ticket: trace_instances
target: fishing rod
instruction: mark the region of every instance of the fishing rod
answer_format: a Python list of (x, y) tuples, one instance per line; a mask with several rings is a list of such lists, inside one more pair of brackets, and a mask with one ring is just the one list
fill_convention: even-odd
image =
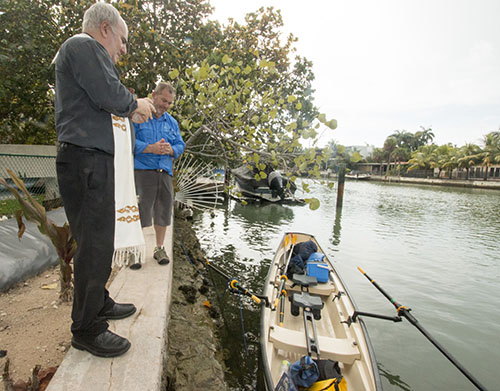
[(260, 305), (263, 299), (265, 305), (268, 306), (268, 298), (263, 296), (252, 293), (247, 289), (241, 286), (239, 281), (235, 278), (231, 277), (218, 268), (211, 264), (211, 262), (207, 259), (205, 259), (205, 263), (209, 268), (217, 273), (223, 277), (228, 281), (230, 281), (230, 286), (234, 291), (238, 291), (247, 296), (251, 298), (255, 303)]
[[(230, 286), (234, 291), (238, 291), (254, 300), (257, 304), (261, 304), (261, 301), (264, 300), (265, 305), (269, 306), (268, 298), (260, 295), (253, 294), (246, 289), (242, 287), (237, 279), (232, 278), (222, 271), (216, 267), (212, 265), (208, 259), (205, 259), (205, 264), (212, 270), (216, 272), (230, 282)], [(186, 257), (193, 267), (198, 274), (202, 275), (196, 267), (194, 263), (189, 256), (187, 251), (184, 247), (181, 239), (176, 229), (177, 236), (182, 249)], [(203, 263), (202, 261), (198, 260), (199, 262)]]
[[(290, 233), (290, 240), (292, 244), (288, 258), (284, 265), (284, 269), (282, 270), (282, 274), (280, 278), (280, 286), (278, 291), (278, 295), (274, 303), (274, 308), (276, 308), (279, 302), (284, 303), (284, 296), (286, 295), (286, 291), (284, 290), (284, 286), (287, 280), (286, 272), (293, 253), (293, 249), (297, 241), (297, 235)], [(288, 234), (285, 239), (285, 246), (288, 246)], [(284, 311), (279, 310), (282, 312)]]
[[(288, 278), (287, 278), (286, 274), (288, 267), (289, 263), (291, 259), (294, 247), (297, 241), (297, 234), (290, 234), (291, 240), (292, 245), (290, 249), (290, 253), (287, 261), (284, 266), (282, 273), (280, 286), (278, 291), (278, 295), (276, 299), (274, 305), (275, 309), (279, 301), (280, 306), (279, 321), (280, 328), (283, 326), (285, 306), (285, 298), (287, 294), (286, 290), (284, 288), (286, 282)], [(286, 236), (285, 241), (285, 245), (288, 246), (288, 236)]]
[(465, 368), (437, 341), (431, 336), (428, 332), (418, 321), (414, 316), (410, 314), (411, 309), (405, 306), (400, 304), (396, 301), (372, 279), (367, 275), (365, 271), (358, 266), (358, 270), (392, 303), (396, 309), (399, 317), (400, 316), (404, 317), (424, 335), (450, 362), (470, 381), (481, 391), (487, 391), (487, 389)]

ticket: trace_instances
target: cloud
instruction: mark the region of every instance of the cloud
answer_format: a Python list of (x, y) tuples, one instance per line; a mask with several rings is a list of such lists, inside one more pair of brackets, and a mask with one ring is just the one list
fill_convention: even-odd
[(339, 127), (333, 134), (328, 131), (327, 136), (342, 140), (345, 145), (371, 143), (380, 146), (388, 135), (396, 129), (404, 129), (415, 133), (421, 126), (432, 126), (439, 143), (451, 142), (461, 145), (462, 140), (474, 141), (500, 126), (500, 97), (500, 40), (497, 17), (500, 13), (500, 0), (456, 0), (452, 2), (440, 0), (403, 1), (397, 0), (361, 0), (343, 1), (337, 0), (305, 3), (297, 0), (285, 0), (242, 2), (215, 0), (216, 15), (224, 20), (224, 15), (232, 16), (241, 21), (245, 13), (253, 11), (264, 5), (282, 9), (285, 34), (291, 32), (300, 39), (297, 44), (298, 53), (312, 61), (315, 75), (315, 102), (327, 116), (338, 119)]

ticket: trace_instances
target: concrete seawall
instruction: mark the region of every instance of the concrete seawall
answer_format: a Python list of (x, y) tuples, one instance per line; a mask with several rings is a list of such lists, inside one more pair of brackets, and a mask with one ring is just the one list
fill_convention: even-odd
[(374, 181), (394, 183), (398, 183), (421, 184), (428, 185), (449, 186), (453, 187), (476, 188), (498, 190), (500, 190), (500, 181), (468, 180), (441, 179), (435, 178), (417, 178), (394, 176), (371, 176), (368, 180)]
[(217, 333), (218, 323), (209, 316), (209, 311), (203, 303), (208, 298), (200, 293), (203, 278), (187, 260), (178, 238), (182, 238), (183, 245), (192, 256), (202, 258), (197, 240), (189, 222), (176, 218), (174, 223), (167, 228), (165, 247), (171, 260), (167, 266), (158, 265), (151, 256), (155, 242), (154, 229), (150, 227), (144, 230), (147, 250), (146, 264), (136, 271), (127, 268), (120, 270), (109, 287), (110, 294), (117, 302), (130, 302), (136, 304), (137, 312), (129, 318), (110, 322), (110, 329), (131, 341), (132, 347), (125, 355), (115, 358), (100, 358), (71, 347), (46, 391), (86, 390), (101, 391), (117, 390), (122, 391), (134, 390), (163, 391), (167, 390), (186, 391), (201, 389), (208, 391), (225, 391), (224, 371)]

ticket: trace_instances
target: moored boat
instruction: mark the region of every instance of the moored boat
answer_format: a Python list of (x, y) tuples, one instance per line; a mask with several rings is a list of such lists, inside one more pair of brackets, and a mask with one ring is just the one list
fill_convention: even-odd
[[(283, 363), (295, 363), (307, 355), (316, 360), (332, 360), (338, 362), (341, 374), (345, 382), (342, 389), (353, 391), (376, 391), (383, 390), (373, 351), (365, 325), (360, 317), (354, 316), (356, 308), (352, 298), (337, 271), (313, 236), (305, 233), (290, 232), (285, 234), (276, 252), (268, 273), (264, 287), (263, 296), (268, 298), (271, 305), (262, 307), (261, 318), (261, 347), (266, 386), (269, 391), (279, 389), (287, 376), (283, 376)], [(290, 274), (289, 265), (297, 265), (296, 260), (304, 254), (303, 249), (308, 246), (313, 248), (314, 261), (308, 261), (307, 274)]]
[(285, 176), (278, 171), (270, 168), (266, 168), (266, 178), (264, 179), (255, 175), (261, 172), (257, 169), (251, 170), (245, 165), (231, 171), (234, 181), (234, 187), (231, 192), (232, 197), (239, 200), (252, 201), (252, 200), (286, 204), (304, 203), (304, 201), (295, 197), (296, 185)]
[(348, 173), (350, 174), (345, 174), (345, 177), (349, 179), (362, 180), (368, 180), (371, 178), (371, 174), (367, 173)]

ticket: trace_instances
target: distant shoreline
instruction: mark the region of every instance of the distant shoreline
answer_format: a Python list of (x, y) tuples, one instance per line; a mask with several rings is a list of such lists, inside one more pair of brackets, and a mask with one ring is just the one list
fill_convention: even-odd
[(423, 184), (428, 185), (449, 186), (453, 187), (476, 188), (496, 190), (500, 190), (500, 181), (496, 180), (465, 180), (449, 179), (427, 178), (418, 178), (394, 176), (385, 176), (371, 175), (368, 181), (374, 181), (396, 183), (400, 183)]

